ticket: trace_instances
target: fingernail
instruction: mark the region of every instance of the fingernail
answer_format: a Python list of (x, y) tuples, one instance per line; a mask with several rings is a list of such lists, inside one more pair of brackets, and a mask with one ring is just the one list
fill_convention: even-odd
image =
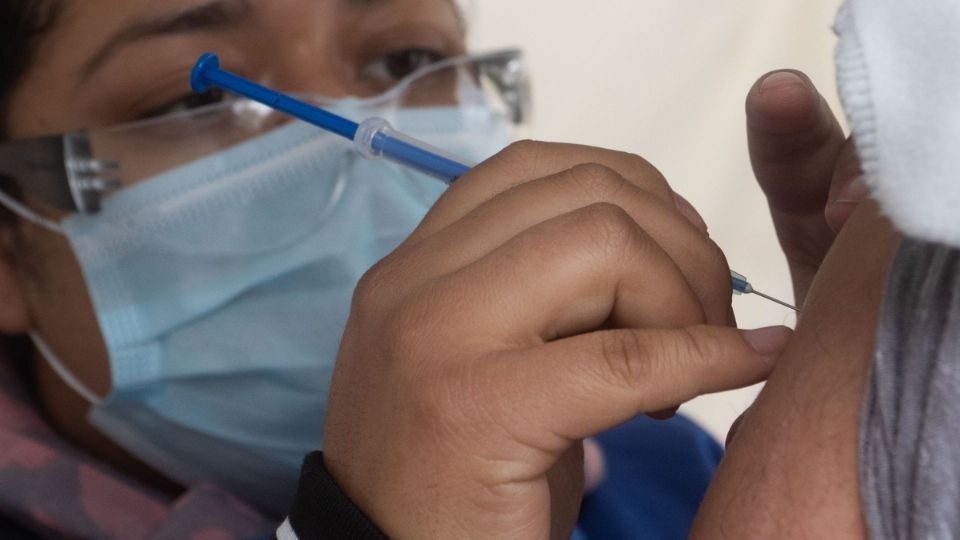
[(584, 489), (587, 494), (591, 493), (597, 489), (603, 481), (606, 475), (606, 467), (605, 458), (602, 448), (593, 438), (584, 440), (584, 473), (585, 478)]
[(668, 420), (676, 416), (679, 406), (675, 406), (664, 410), (647, 413), (648, 417), (658, 420)]
[(791, 329), (781, 326), (776, 326), (752, 330), (742, 330), (741, 333), (753, 350), (762, 355), (768, 355), (781, 352), (786, 346), (793, 333)]
[(869, 197), (870, 193), (869, 187), (866, 183), (864, 176), (862, 175), (850, 181), (847, 185), (842, 187), (837, 193), (836, 197), (830, 203), (858, 203), (862, 202)]
[(705, 221), (697, 210), (690, 202), (674, 191), (673, 196), (676, 207), (687, 220), (704, 233), (708, 235), (708, 227)]
[(759, 89), (761, 94), (768, 91), (781, 88), (794, 87), (798, 86), (805, 87), (806, 85), (804, 81), (800, 76), (793, 72), (787, 71), (778, 71), (767, 76), (762, 82)]
[(861, 203), (869, 197), (870, 191), (862, 175), (847, 182), (847, 184), (839, 187), (836, 193), (832, 193), (824, 210), (824, 216), (828, 225), (835, 234), (839, 233)]

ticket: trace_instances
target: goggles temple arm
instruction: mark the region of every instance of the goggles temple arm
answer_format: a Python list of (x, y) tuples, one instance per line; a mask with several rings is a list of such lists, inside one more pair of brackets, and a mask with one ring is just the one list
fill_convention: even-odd
[(93, 159), (90, 142), (85, 132), (75, 132), (65, 134), (9, 141), (0, 145), (0, 179), (15, 184), (21, 195), (28, 195), (66, 212), (99, 213), (101, 194), (119, 186), (118, 180), (105, 177), (118, 169), (117, 163)]
[(65, 163), (65, 147), (63, 134), (38, 138), (8, 141), (0, 146), (0, 172), (5, 184), (10, 183), (15, 185), (21, 196), (28, 195), (65, 211), (77, 211), (69, 185)]

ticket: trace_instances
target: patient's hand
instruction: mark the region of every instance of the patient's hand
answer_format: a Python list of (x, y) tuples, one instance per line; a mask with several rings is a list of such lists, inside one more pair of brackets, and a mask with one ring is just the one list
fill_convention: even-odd
[(708, 538), (829, 538), (862, 537), (865, 531), (861, 515), (858, 476), (858, 430), (865, 383), (874, 348), (877, 315), (889, 266), (899, 238), (873, 201), (864, 201), (866, 194), (856, 180), (861, 175), (851, 144), (845, 142), (834, 119), (807, 82), (760, 95), (760, 84), (752, 90), (748, 103), (752, 157), (757, 175), (768, 196), (782, 244), (790, 260), (798, 298), (803, 304), (797, 330), (761, 395), (742, 420), (700, 511), (693, 536)]
[(834, 239), (853, 210), (867, 195), (864, 185), (858, 180), (862, 174), (851, 140), (846, 139), (834, 115), (811, 81), (802, 72), (780, 71), (763, 76), (749, 92), (746, 105), (750, 154), (757, 179), (766, 194), (781, 245), (787, 257), (793, 278), (796, 302), (802, 306), (809, 287)]

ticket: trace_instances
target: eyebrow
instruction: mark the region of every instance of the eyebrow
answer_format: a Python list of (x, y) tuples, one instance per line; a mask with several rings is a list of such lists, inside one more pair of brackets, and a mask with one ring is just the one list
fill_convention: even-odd
[(117, 50), (133, 42), (157, 36), (208, 31), (222, 29), (248, 18), (251, 12), (250, 0), (213, 0), (177, 13), (164, 15), (136, 21), (117, 32), (82, 66), (79, 72), (79, 83), (81, 84), (115, 54)]

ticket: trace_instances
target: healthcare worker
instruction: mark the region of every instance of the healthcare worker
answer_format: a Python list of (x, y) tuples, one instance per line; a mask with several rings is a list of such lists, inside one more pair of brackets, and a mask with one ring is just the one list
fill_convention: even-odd
[[(398, 129), (478, 161), (501, 150), (527, 114), (522, 57), (514, 51), (468, 56), (459, 12), (448, 0), (333, 1), (180, 0), (173, 2), (90, 0), (21, 0), (2, 3), (0, 191), (0, 330), (7, 338), (0, 405), (0, 509), (7, 528), (50, 536), (138, 538), (218, 534), (241, 537), (270, 531), (291, 506), (302, 459), (327, 444), (323, 431), (331, 377), (352, 302), (355, 312), (338, 358), (349, 358), (338, 391), (339, 412), (330, 424), (380, 441), (385, 449), (414, 437), (456, 456), (498, 460), (497, 437), (475, 447), (445, 447), (432, 419), (434, 399), (471, 396), (475, 406), (441, 427), (470, 428), (476, 415), (541, 418), (598, 414), (601, 396), (635, 395), (613, 375), (634, 373), (633, 366), (616, 362), (647, 335), (617, 328), (707, 328), (677, 331), (698, 343), (733, 346), (740, 354), (692, 365), (672, 355), (639, 372), (646, 386), (632, 406), (606, 414), (605, 428), (620, 424), (638, 408), (668, 416), (677, 404), (697, 394), (751, 384), (765, 377), (788, 332), (782, 327), (746, 333), (731, 328), (729, 269), (695, 213), (648, 163), (633, 155), (572, 145), (518, 144), (497, 155), (448, 192), (436, 181), (359, 157), (349, 145), (249, 102), (212, 92), (197, 97), (187, 87), (188, 72), (202, 51), (217, 50), (227, 68), (353, 117), (384, 116)], [(619, 515), (634, 514), (623, 530), (667, 537), (685, 535), (719, 454), (715, 444), (685, 419), (662, 425), (640, 419), (611, 435), (607, 472), (591, 522), (620, 527)], [(434, 453), (370, 456), (366, 438), (356, 443), (358, 462), (386, 488), (403, 489), (410, 474), (431, 482), (452, 472)], [(583, 477), (579, 431), (543, 424), (556, 437), (538, 451), (542, 459), (560, 452), (573, 469), (557, 469), (550, 484), (579, 492)], [(506, 394), (472, 394), (475, 384), (500, 370), (472, 371), (460, 359), (494, 350), (504, 375), (526, 366)], [(568, 386), (574, 379), (595, 382), (595, 400), (545, 400), (502, 408), (542, 384)], [(448, 368), (443, 385), (419, 388), (410, 361), (433, 367), (441, 357)], [(410, 390), (419, 398), (386, 412), (356, 400), (359, 392), (387, 397)], [(645, 494), (647, 505), (603, 492), (611, 484)], [(545, 515), (543, 507), (505, 508), (504, 517), (517, 510)], [(341, 439), (334, 453), (350, 452), (354, 442)], [(442, 492), (412, 493), (411, 504)], [(560, 499), (575, 513), (580, 500)], [(526, 473), (503, 462), (509, 475)]]
[[(694, 538), (957, 538), (960, 534), (960, 453), (958, 449), (960, 402), (960, 216), (957, 212), (960, 122), (956, 101), (959, 12), (951, 0), (910, 3), (893, 0), (848, 0), (838, 15), (838, 80), (855, 139), (847, 139), (811, 81), (800, 73), (784, 70), (763, 76), (747, 96), (747, 119), (754, 169), (767, 197), (803, 306), (796, 332), (782, 351), (772, 340), (758, 350), (778, 359), (767, 385), (735, 434), (698, 517)], [(618, 275), (615, 287), (560, 290), (553, 313), (529, 320), (529, 326), (484, 324), (443, 306), (465, 301), (495, 309), (524, 287), (557, 291), (554, 281), (530, 277), (532, 262), (516, 263), (490, 288), (453, 298), (461, 279), (495, 266), (497, 252), (439, 278), (429, 252), (429, 234), (457, 234), (457, 217), (476, 223), (493, 214), (498, 199), (453, 192), (434, 209), (413, 239), (367, 275), (358, 294), (334, 379), (324, 450), (306, 461), (299, 500), (278, 538), (313, 537), (316, 524), (335, 525), (359, 538), (482, 537), (559, 538), (572, 528), (579, 492), (574, 484), (577, 441), (631, 415), (662, 408), (678, 396), (660, 387), (664, 375), (687, 386), (690, 397), (761, 358), (722, 326), (674, 328), (681, 320), (657, 320), (661, 300), (656, 294), (632, 295), (635, 285)], [(483, 182), (522, 158), (557, 159), (550, 146), (515, 149), (483, 166), (460, 186), (465, 192), (485, 190)], [(561, 246), (540, 242), (567, 223), (559, 220), (499, 247), (503, 256), (534, 249), (550, 264)], [(581, 233), (619, 241), (617, 254), (634, 241), (633, 222), (610, 215), (604, 227)], [(364, 329), (379, 323), (421, 328), (419, 339), (395, 333), (395, 341), (364, 342)], [(463, 355), (437, 328), (451, 318), (477, 329)], [(421, 276), (420, 285), (398, 287), (399, 277)], [(650, 259), (626, 265), (658, 271)], [(643, 325), (626, 319), (624, 313), (645, 314)], [(572, 274), (590, 275), (589, 263), (582, 262)], [(511, 190), (536, 190), (537, 180)], [(397, 291), (387, 298), (374, 294), (384, 288)]]

